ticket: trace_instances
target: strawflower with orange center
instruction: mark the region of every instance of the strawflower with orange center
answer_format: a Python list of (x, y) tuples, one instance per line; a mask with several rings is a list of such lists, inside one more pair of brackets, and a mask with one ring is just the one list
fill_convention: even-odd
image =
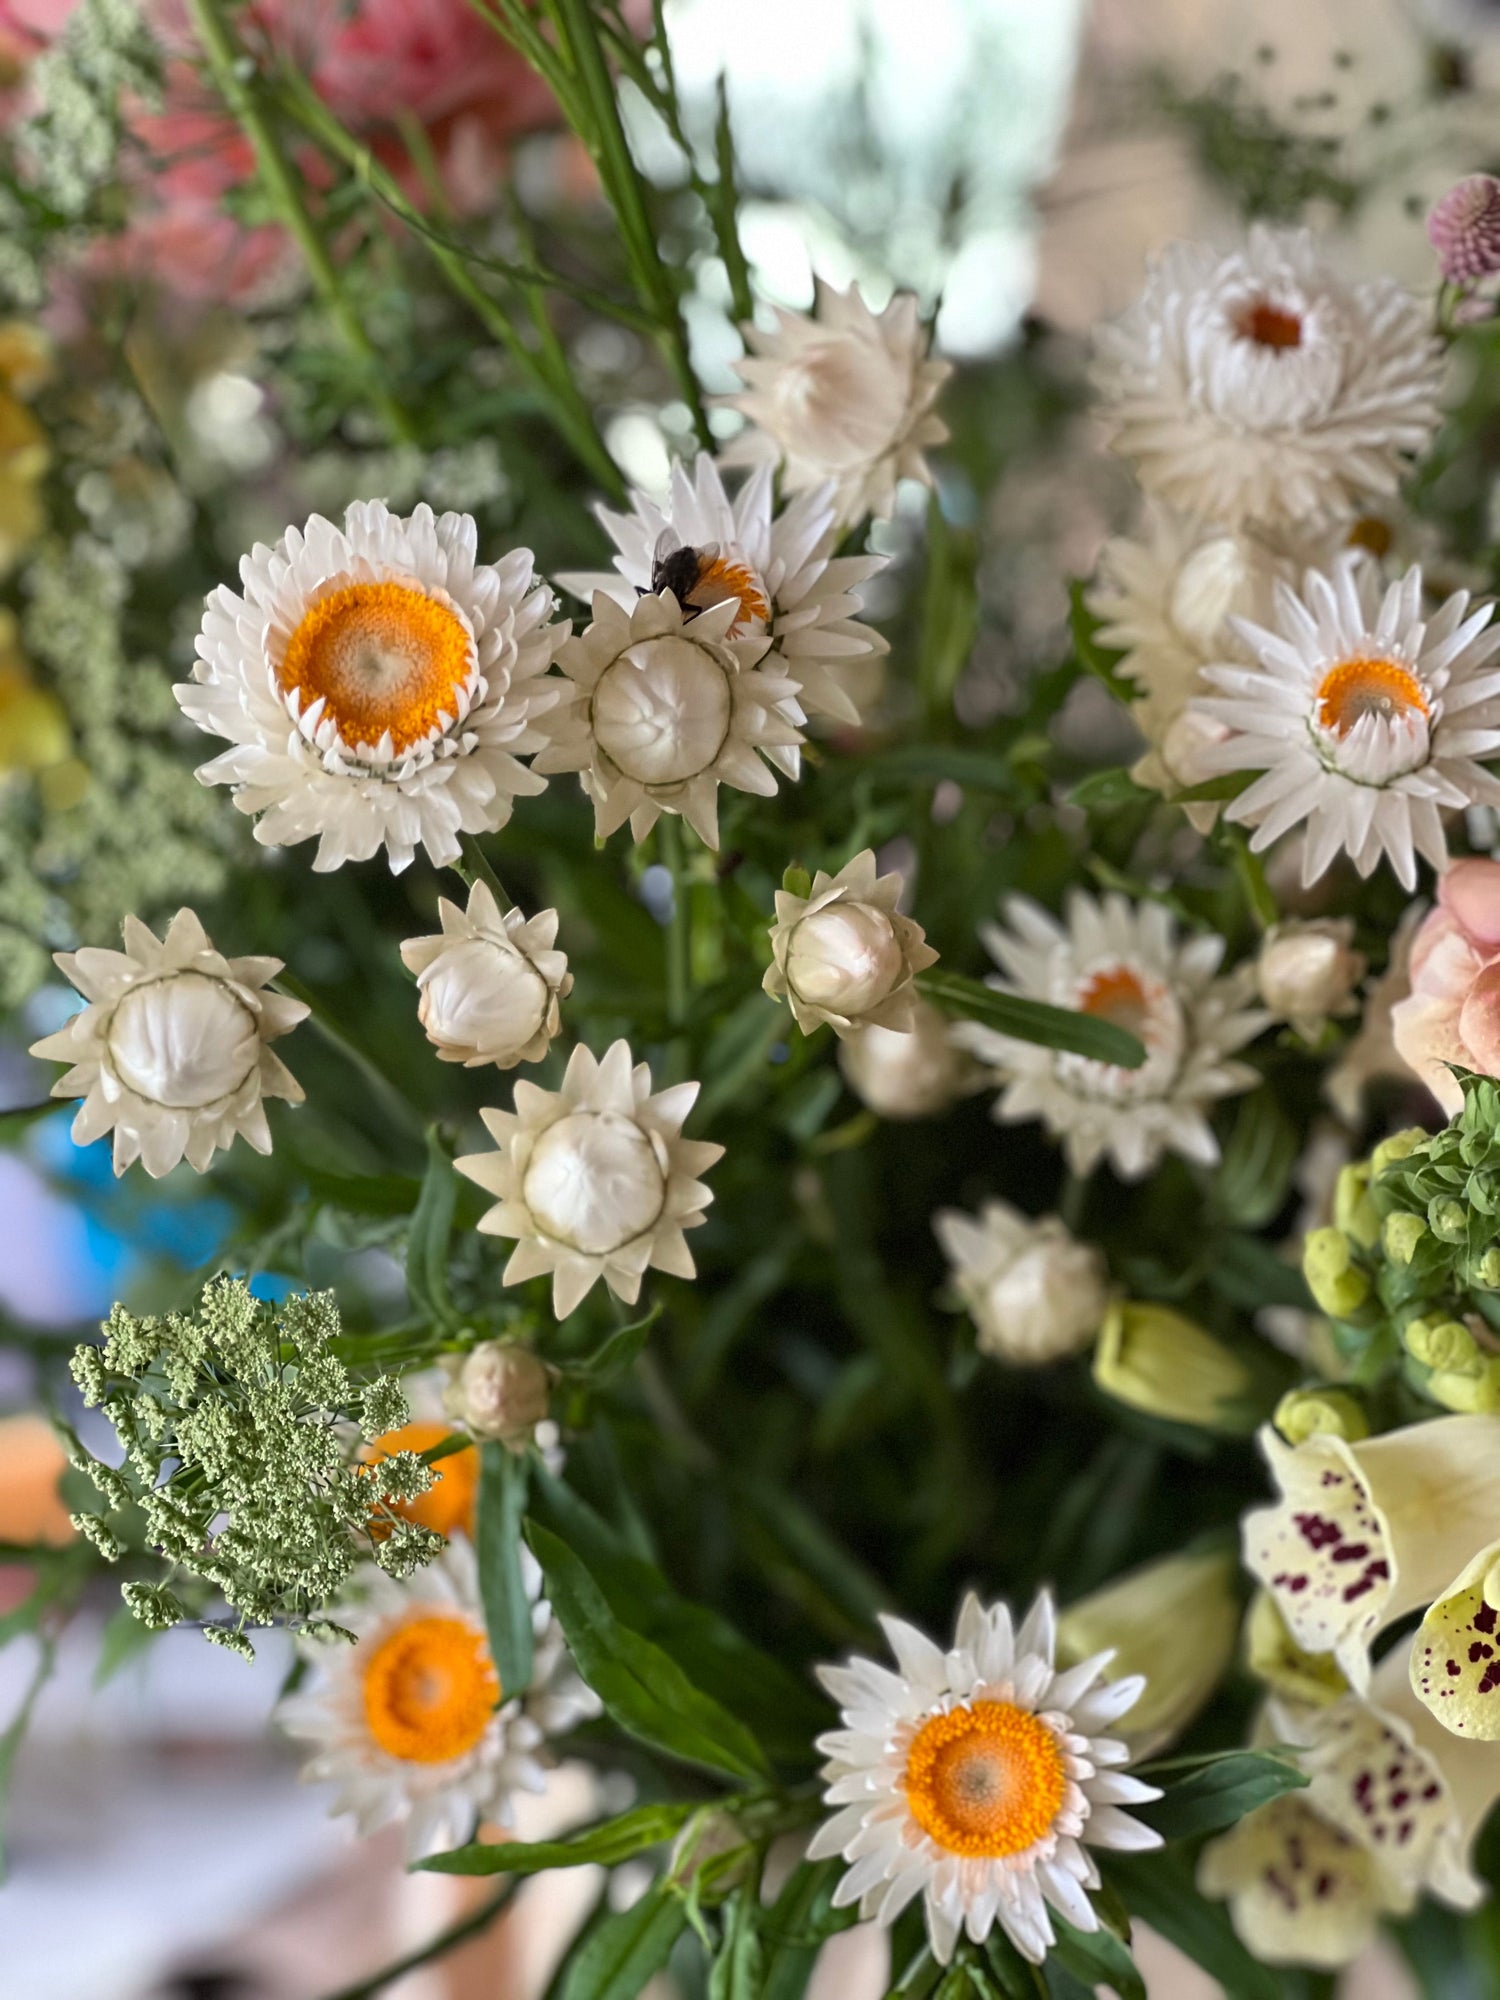
[(411, 1763), (448, 1763), (476, 1747), (500, 1698), (500, 1684), (482, 1631), (459, 1615), (422, 1615), (398, 1627), (373, 1647), (363, 1666), (363, 1701), (371, 1736), (388, 1755)]
[(1338, 556), (1327, 574), (1309, 570), (1299, 592), (1277, 585), (1273, 627), (1233, 621), (1255, 664), (1219, 662), (1204, 671), (1216, 693), (1193, 702), (1193, 711), (1220, 735), (1202, 754), (1206, 774), (1259, 773), (1225, 808), (1227, 819), (1253, 827), (1251, 850), (1262, 851), (1304, 823), (1302, 882), (1310, 887), (1343, 852), (1366, 877), (1384, 856), (1408, 892), (1416, 889), (1418, 853), (1441, 873), (1448, 861), (1444, 817), (1477, 804), (1500, 805), (1500, 783), (1485, 766), (1500, 750), (1500, 637), (1489, 603), (1474, 609), (1462, 590), (1428, 616), (1417, 566), (1387, 589), (1369, 556), (1356, 547)]
[(344, 584), (309, 608), (292, 633), (275, 673), (284, 694), (299, 694), (304, 708), (319, 702), (345, 743), (374, 747), (388, 737), (393, 751), (400, 754), (459, 716), (474, 662), (473, 635), (451, 606), (416, 588), (397, 582)]
[[(388, 1502), (392, 1512), (450, 1538), (457, 1532), (473, 1537), (479, 1471), (477, 1450), (470, 1445), (441, 1457), (431, 1465), (432, 1483), (428, 1490), (410, 1500)], [(418, 1420), (376, 1438), (361, 1455), (370, 1463), (404, 1451), (419, 1455), (442, 1443), (451, 1433), (451, 1427), (442, 1422)], [(381, 1523), (372, 1520), (372, 1533), (381, 1533)]]
[(946, 1965), (962, 1933), (981, 1946), (997, 1923), (1026, 1958), (1039, 1964), (1055, 1941), (1050, 1909), (1081, 1931), (1097, 1931), (1100, 1921), (1088, 1894), (1100, 1881), (1088, 1846), (1139, 1849), (1160, 1845), (1159, 1836), (1119, 1808), (1159, 1796), (1154, 1788), (1121, 1772), (1129, 1752), (1104, 1731), (1133, 1705), (1145, 1685), (1141, 1677), (1102, 1681), (1111, 1654), (1101, 1653), (1064, 1672), (1057, 1669), (1055, 1615), (1045, 1593), (1015, 1632), (1008, 1607), (964, 1600), (952, 1647), (945, 1649), (894, 1616), (881, 1619), (898, 1671), (856, 1657), (845, 1666), (819, 1668), (819, 1677), (842, 1711), (842, 1726), (819, 1738), (830, 1818), (809, 1843), (809, 1860), (843, 1857), (854, 1864), (833, 1895), (835, 1907), (858, 1903), (862, 1918), (890, 1926), (908, 1904), (921, 1895), (933, 1954)]
[(1265, 299), (1257, 299), (1246, 307), (1236, 320), (1236, 330), (1240, 337), (1262, 347), (1278, 350), (1298, 348), (1302, 339), (1302, 320), (1298, 313), (1277, 306)]

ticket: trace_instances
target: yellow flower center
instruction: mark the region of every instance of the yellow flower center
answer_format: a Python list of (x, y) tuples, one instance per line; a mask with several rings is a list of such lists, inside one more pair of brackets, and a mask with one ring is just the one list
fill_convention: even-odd
[[(450, 1538), (456, 1530), (473, 1537), (478, 1477), (478, 1452), (472, 1447), (466, 1447), (432, 1464), (433, 1484), (414, 1500), (389, 1502), (392, 1512)], [(406, 1450), (419, 1454), (435, 1446), (451, 1433), (449, 1427), (439, 1422), (414, 1422), (376, 1438), (364, 1455), (370, 1463)], [(371, 1524), (377, 1536), (381, 1531), (380, 1523)]]
[(300, 690), (304, 707), (323, 697), (325, 712), (347, 744), (377, 745), (388, 731), (394, 751), (399, 754), (428, 736), (443, 716), (457, 718), (459, 693), (469, 676), (472, 656), (471, 633), (453, 610), (413, 586), (390, 582), (349, 584), (332, 591), (307, 611), (289, 638), (277, 675), (283, 692)]
[(1054, 1733), (1040, 1718), (1007, 1702), (983, 1701), (933, 1717), (919, 1730), (910, 1747), (904, 1781), (909, 1808), (919, 1827), (947, 1852), (969, 1858), (998, 1858), (1020, 1853), (1042, 1838), (1053, 1827), (1065, 1796), (1067, 1779), (1060, 1746)]
[(697, 580), (687, 595), (687, 604), (698, 610), (708, 610), (730, 599), (736, 600), (740, 608), (729, 636), (736, 636), (743, 632), (752, 620), (769, 623), (770, 607), (747, 565), (716, 557), (700, 569)]
[(483, 1636), (465, 1617), (436, 1612), (401, 1624), (374, 1647), (362, 1673), (364, 1710), (370, 1733), (382, 1750), (401, 1761), (432, 1764), (449, 1762), (471, 1750), (483, 1735), (500, 1696), (500, 1686)]
[(1316, 694), (1318, 718), (1322, 726), (1343, 738), (1368, 714), (1390, 720), (1415, 712), (1425, 718), (1429, 713), (1429, 700), (1419, 681), (1406, 667), (1385, 659), (1359, 657), (1332, 667), (1320, 681)]
[(1299, 315), (1275, 306), (1264, 300), (1256, 300), (1246, 307), (1237, 318), (1235, 329), (1240, 337), (1260, 346), (1278, 350), (1298, 348), (1301, 344), (1302, 326)]
[(1079, 1011), (1111, 1023), (1139, 1036), (1150, 1017), (1149, 1000), (1140, 978), (1131, 968), (1122, 965), (1106, 968), (1094, 973), (1083, 984), (1076, 1004)]

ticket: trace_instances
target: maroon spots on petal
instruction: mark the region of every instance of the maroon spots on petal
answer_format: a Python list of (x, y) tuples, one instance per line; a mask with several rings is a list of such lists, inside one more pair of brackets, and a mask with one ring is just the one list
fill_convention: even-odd
[(1451, 1677), (1460, 1677), (1462, 1670), (1457, 1660), (1449, 1657), (1445, 1664), (1447, 1674)]
[(1343, 1544), (1334, 1550), (1332, 1560), (1337, 1563), (1365, 1560), (1369, 1554), (1369, 1545), (1363, 1542)]
[(1476, 1692), (1482, 1695), (1492, 1692), (1500, 1685), (1500, 1661), (1491, 1660), (1478, 1684)]
[(1472, 1622), (1475, 1629), (1488, 1635), (1495, 1632), (1497, 1621), (1497, 1609), (1487, 1603), (1483, 1603), (1475, 1613)]
[(1490, 1645), (1482, 1641), (1477, 1640), (1472, 1642), (1468, 1650), (1468, 1657), (1471, 1664), (1477, 1664), (1479, 1660), (1493, 1658), (1495, 1649)]
[(1342, 1541), (1342, 1530), (1336, 1522), (1316, 1513), (1300, 1513), (1293, 1516), (1294, 1522), (1305, 1541), (1316, 1551)]

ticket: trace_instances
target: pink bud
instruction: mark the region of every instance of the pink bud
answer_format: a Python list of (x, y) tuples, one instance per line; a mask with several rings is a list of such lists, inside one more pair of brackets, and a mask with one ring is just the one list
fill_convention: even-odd
[(1500, 270), (1500, 180), (1482, 173), (1462, 180), (1434, 206), (1428, 217), (1427, 231), (1430, 242), (1438, 253), (1443, 276), (1452, 283), (1469, 283)]

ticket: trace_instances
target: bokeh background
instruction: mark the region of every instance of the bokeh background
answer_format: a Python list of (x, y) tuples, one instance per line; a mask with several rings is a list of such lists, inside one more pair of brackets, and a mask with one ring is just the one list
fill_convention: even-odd
[[(1129, 504), (1125, 479), (1100, 457), (1086, 407), (1087, 329), (1132, 297), (1149, 251), (1177, 235), (1228, 235), (1251, 203), (1273, 213), (1304, 204), (1342, 238), (1349, 263), (1430, 284), (1425, 209), (1459, 174), (1500, 166), (1500, 6), (1478, 0), (915, 0), (679, 0), (668, 6), (683, 94), (707, 106), (724, 75), (748, 199), (741, 231), (763, 295), (805, 307), (816, 275), (842, 286), (857, 277), (877, 304), (900, 284), (938, 303), (938, 344), (953, 356), (985, 361), (982, 406), (951, 414), (982, 429), (999, 470), (981, 529), (984, 622), (964, 700), (991, 709), (1062, 643), (1068, 577), (1083, 574)], [(462, 1915), (471, 1884), (402, 1873), (393, 1842), (358, 1843), (295, 1778), (295, 1763), (266, 1727), (288, 1655), (268, 1642), (251, 1668), (179, 1631), (139, 1653), (104, 1599), (70, 1623), (11, 1774), (8, 1878), (0, 1895), (0, 1991), (6, 2000), (330, 2000)], [(34, 1400), (36, 1363), (118, 1299), (152, 1303), (212, 1256), (226, 1219), (211, 1198), (112, 1181), (106, 1148), (73, 1149), (61, 1110), (0, 1159), (0, 1544), (67, 1537), (50, 1432), (18, 1411)], [(582, 1872), (536, 1881), (484, 1938), (384, 1989), (394, 2000), (527, 2000), (539, 1994), (593, 1885)], [(224, 452), (258, 472), (275, 448), (252, 378), (227, 343), (200, 338), (201, 374), (183, 385), (184, 408)], [(671, 417), (625, 400), (609, 414), (607, 440), (632, 480), (655, 486), (666, 467)], [(509, 164), (532, 201), (591, 199), (577, 156), (545, 133), (518, 146)], [(861, 2000), (884, 1989), (880, 1942), (854, 1931), (830, 1946), (815, 2000)], [(569, 1769), (521, 1821), (529, 1838), (588, 1816), (591, 1779)], [(1205, 2000), (1213, 1984), (1150, 1941), (1141, 1950), (1154, 2000)], [(0, 1047), (0, 1108), (32, 1102), (52, 1075), (16, 1045)], [(0, 1730), (26, 1702), (36, 1663), (32, 1640), (0, 1648)], [(709, 300), (691, 325), (704, 379), (730, 388), (724, 314)], [(1344, 1982), (1353, 2000), (1406, 1992), (1395, 1965), (1368, 1961)], [(31, 1002), (25, 1039), (56, 1027), (73, 998), (57, 986)], [(1090, 732), (1121, 728), (1097, 687), (1060, 726)], [(0, 1624), (28, 1586), (22, 1570), (0, 1566)], [(373, 1255), (356, 1275), (373, 1292), (400, 1280)]]

